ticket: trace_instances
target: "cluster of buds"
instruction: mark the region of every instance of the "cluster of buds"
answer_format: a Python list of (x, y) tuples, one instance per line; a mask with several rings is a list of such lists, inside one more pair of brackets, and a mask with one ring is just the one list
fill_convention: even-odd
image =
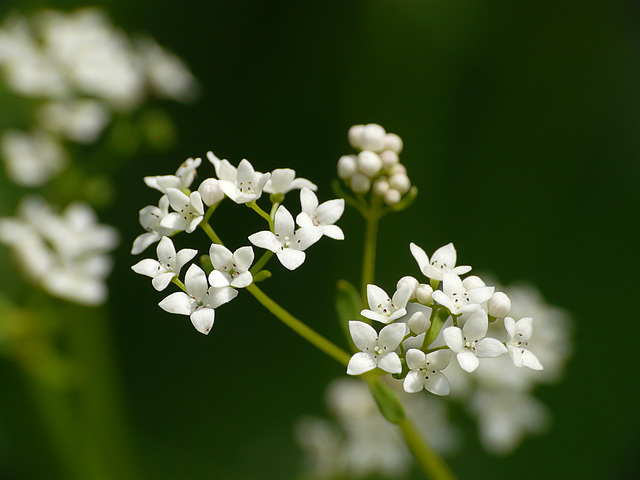
[(395, 134), (387, 133), (384, 128), (376, 124), (356, 125), (350, 128), (348, 135), (350, 145), (360, 152), (356, 155), (346, 155), (341, 157), (338, 162), (338, 175), (349, 187), (354, 193), (363, 195), (371, 191), (383, 199), (385, 204), (390, 206), (398, 204), (401, 200), (411, 189), (411, 183), (407, 175), (407, 170), (399, 161), (399, 156), (403, 148), (403, 143), (400, 137)]

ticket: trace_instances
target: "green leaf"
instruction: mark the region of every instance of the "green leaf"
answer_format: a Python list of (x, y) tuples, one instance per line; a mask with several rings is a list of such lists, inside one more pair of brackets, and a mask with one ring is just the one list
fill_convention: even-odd
[(370, 389), (377, 404), (383, 416), (390, 422), (396, 424), (400, 423), (405, 417), (404, 408), (390, 387), (383, 383), (378, 379), (368, 381)]
[(449, 316), (448, 312), (444, 309), (440, 309), (436, 314), (430, 327), (427, 334), (427, 337), (424, 343), (424, 346), (428, 346), (435, 340), (439, 333), (443, 325)]
[(361, 318), (360, 313), (362, 306), (360, 295), (356, 287), (346, 280), (338, 280), (337, 284), (336, 303), (336, 308), (340, 324), (349, 343), (352, 351), (358, 351), (353, 343), (349, 330), (349, 321), (358, 320)]

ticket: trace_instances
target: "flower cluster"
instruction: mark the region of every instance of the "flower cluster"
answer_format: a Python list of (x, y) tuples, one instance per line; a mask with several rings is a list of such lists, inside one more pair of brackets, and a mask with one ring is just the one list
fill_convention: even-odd
[[(173, 175), (151, 176), (144, 178), (146, 185), (163, 193), (157, 205), (151, 205), (140, 210), (139, 221), (146, 232), (137, 237), (133, 243), (132, 254), (139, 254), (152, 244), (159, 241), (157, 252), (158, 260), (150, 259), (143, 260), (132, 267), (136, 272), (153, 278), (153, 286), (158, 290), (164, 290), (172, 281), (184, 291), (171, 294), (158, 304), (166, 312), (188, 315), (198, 331), (207, 335), (213, 326), (216, 308), (230, 301), (238, 295), (238, 289), (249, 287), (255, 280), (253, 276), (266, 273), (262, 268), (273, 253), (285, 268), (293, 270), (301, 266), (306, 257), (305, 251), (324, 236), (336, 239), (344, 239), (343, 231), (335, 223), (344, 212), (344, 199), (335, 199), (320, 204), (314, 192), (318, 187), (308, 180), (296, 177), (295, 170), (285, 168), (266, 173), (257, 172), (251, 163), (244, 158), (237, 167), (208, 151), (207, 158), (214, 168), (216, 176), (204, 179), (195, 190), (191, 189), (202, 158), (188, 158)], [(248, 240), (253, 246), (267, 250), (253, 268), (254, 252), (251, 245), (242, 246), (233, 252), (226, 248), (208, 223), (209, 218), (226, 197), (237, 205), (245, 205), (258, 213), (268, 224), (268, 229), (248, 235)], [(184, 285), (178, 278), (182, 267), (198, 254), (195, 249), (184, 249), (177, 252), (170, 237), (182, 231), (192, 233), (200, 226), (208, 234), (211, 241), (207, 262), (210, 272), (193, 263), (186, 271)], [(295, 218), (282, 203), (289, 192), (299, 191), (300, 212)], [(268, 193), (271, 204), (268, 214), (256, 202), (263, 197), (263, 193)]]
[(197, 91), (197, 83), (181, 59), (160, 46), (151, 37), (141, 36), (132, 39), (113, 25), (105, 12), (95, 8), (87, 8), (68, 13), (55, 10), (43, 10), (28, 19), (16, 13), (9, 15), (0, 27), (0, 70), (10, 90), (21, 96), (37, 100), (35, 118), (30, 130), (10, 129), (0, 135), (0, 155), (4, 160), (8, 176), (17, 184), (30, 187), (42, 185), (65, 168), (69, 161), (69, 153), (62, 142), (67, 141), (83, 145), (95, 143), (111, 123), (141, 106), (149, 95), (183, 102), (193, 99)]
[(372, 190), (375, 195), (383, 199), (387, 205), (397, 205), (410, 190), (411, 183), (407, 175), (407, 170), (399, 161), (399, 156), (403, 148), (403, 143), (400, 137), (394, 134), (386, 132), (384, 128), (376, 124), (356, 125), (350, 128), (348, 135), (349, 142), (353, 148), (360, 152), (356, 155), (346, 155), (341, 157), (338, 162), (338, 175), (350, 188), (356, 194), (365, 194)]
[(69, 205), (61, 215), (56, 214), (48, 204), (38, 197), (26, 197), (20, 206), (17, 217), (0, 218), (0, 242), (10, 247), (29, 277), (52, 295), (86, 305), (97, 305), (106, 301), (107, 293), (105, 279), (112, 269), (112, 260), (106, 253), (114, 248), (118, 242), (117, 230), (110, 226), (98, 224), (95, 213), (88, 205), (79, 203)]

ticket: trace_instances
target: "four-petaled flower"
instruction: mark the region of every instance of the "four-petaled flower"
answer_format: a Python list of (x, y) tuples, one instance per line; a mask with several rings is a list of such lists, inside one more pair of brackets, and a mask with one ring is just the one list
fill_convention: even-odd
[(163, 219), (168, 215), (169, 203), (169, 198), (165, 195), (161, 197), (158, 206), (148, 206), (140, 210), (139, 215), (139, 221), (141, 225), (147, 232), (137, 237), (134, 241), (131, 254), (139, 254), (152, 244), (160, 240), (162, 237), (172, 235), (177, 230), (170, 228), (166, 228), (161, 225)]
[(436, 280), (442, 280), (444, 272), (451, 271), (457, 275), (461, 275), (467, 273), (471, 270), (471, 266), (455, 266), (457, 259), (456, 251), (452, 242), (436, 250), (431, 258), (431, 262), (423, 249), (411, 242), (410, 249), (412, 254), (416, 260), (422, 273), (429, 278)]
[(447, 346), (455, 353), (461, 368), (469, 373), (474, 371), (479, 365), (479, 358), (497, 357), (507, 352), (507, 348), (497, 339), (489, 337), (485, 338), (488, 328), (488, 318), (487, 313), (483, 310), (479, 310), (470, 317), (461, 329), (453, 326), (445, 328), (443, 331), (444, 340)]
[(508, 334), (506, 346), (513, 361), (516, 367), (520, 367), (524, 366), (534, 370), (542, 370), (543, 367), (534, 353), (525, 348), (527, 346), (532, 334), (533, 319), (530, 317), (523, 318), (516, 322), (513, 318), (507, 316), (504, 320), (505, 328)]
[(158, 190), (166, 194), (169, 188), (174, 188), (180, 190), (188, 189), (192, 183), (196, 175), (196, 168), (200, 165), (202, 160), (199, 158), (188, 158), (178, 169), (175, 175), (152, 176), (144, 177), (145, 183), (150, 187)]
[(202, 221), (204, 213), (204, 207), (199, 191), (191, 192), (190, 197), (181, 191), (174, 188), (167, 188), (167, 195), (171, 206), (175, 211), (165, 216), (160, 223), (162, 227), (171, 228), (175, 230), (184, 230), (188, 233), (193, 232), (199, 223)]
[(165, 236), (159, 242), (157, 249), (158, 260), (150, 259), (144, 259), (131, 267), (135, 272), (152, 278), (152, 284), (156, 290), (161, 291), (165, 289), (171, 281), (173, 277), (178, 276), (181, 268), (197, 254), (197, 250), (191, 249), (183, 249), (176, 253), (173, 243), (170, 238)]
[(246, 287), (252, 283), (253, 279), (252, 275), (249, 270), (254, 258), (254, 253), (252, 247), (248, 246), (242, 247), (238, 249), (233, 253), (224, 246), (216, 244), (212, 244), (210, 248), (210, 256), (214, 269), (209, 276), (209, 282), (214, 287), (222, 287), (231, 286), (237, 288), (242, 288)]
[(270, 177), (269, 173), (264, 174), (255, 171), (251, 163), (244, 158), (240, 163), (237, 169), (230, 164), (227, 160), (221, 160), (215, 156), (212, 152), (208, 152), (207, 157), (213, 164), (217, 175), (220, 181), (219, 184), (225, 195), (238, 204), (250, 202), (259, 199), (266, 184)]
[(331, 238), (340, 240), (344, 239), (344, 235), (340, 227), (333, 224), (340, 218), (344, 211), (345, 203), (344, 199), (336, 199), (327, 201), (320, 205), (316, 196), (309, 188), (301, 188), (300, 197), (302, 211), (296, 218), (297, 224), (301, 227), (312, 227), (319, 228), (323, 234)]
[(443, 291), (437, 290), (433, 292), (432, 297), (435, 301), (446, 307), (452, 315), (458, 315), (479, 310), (482, 303), (486, 302), (493, 295), (494, 287), (486, 287), (486, 286), (471, 288), (469, 290), (465, 289), (462, 281), (456, 274), (449, 271), (444, 273), (443, 278)]
[(406, 354), (406, 359), (407, 365), (410, 370), (405, 378), (403, 386), (405, 391), (409, 393), (416, 393), (420, 391), (424, 388), (430, 392), (441, 396), (448, 395), (450, 390), (448, 379), (441, 371), (449, 365), (450, 357), (450, 352), (443, 350), (439, 350), (426, 354), (420, 350), (416, 349), (409, 349)]
[(399, 373), (403, 370), (400, 359), (395, 351), (404, 337), (406, 330), (406, 325), (399, 323), (385, 326), (378, 334), (374, 328), (364, 322), (356, 321), (349, 321), (349, 327), (350, 333), (354, 343), (361, 352), (355, 353), (351, 358), (347, 367), (347, 375), (359, 375), (377, 367), (390, 373)]
[(173, 293), (161, 301), (158, 305), (165, 311), (176, 314), (189, 315), (192, 323), (197, 330), (204, 334), (208, 334), (214, 322), (215, 316), (215, 308), (232, 300), (238, 294), (237, 290), (230, 287), (217, 288), (208, 286), (206, 274), (201, 268), (192, 263), (185, 275), (185, 286), (186, 292), (177, 292)]
[(308, 188), (314, 191), (317, 190), (317, 186), (307, 179), (301, 178), (295, 178), (295, 170), (288, 168), (284, 168), (280, 169), (276, 169), (271, 172), (271, 176), (265, 185), (263, 190), (267, 193), (272, 194), (280, 193), (285, 194), (294, 189)]
[(274, 232), (268, 231), (262, 231), (251, 235), (248, 238), (254, 245), (274, 252), (283, 266), (290, 270), (298, 268), (304, 261), (306, 257), (304, 250), (319, 240), (322, 236), (322, 232), (315, 228), (309, 227), (304, 227), (294, 231), (295, 224), (292, 216), (284, 206), (280, 206), (275, 214), (274, 223)]
[(386, 324), (390, 323), (406, 314), (406, 305), (411, 294), (411, 289), (408, 287), (403, 287), (399, 289), (394, 293), (393, 298), (390, 298), (384, 290), (370, 283), (367, 287), (367, 298), (370, 309), (365, 309), (361, 311), (361, 315), (372, 320), (378, 321)]

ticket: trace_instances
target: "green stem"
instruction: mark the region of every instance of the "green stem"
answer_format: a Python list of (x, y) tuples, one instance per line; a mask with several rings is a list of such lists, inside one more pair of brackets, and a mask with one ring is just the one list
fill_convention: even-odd
[(367, 285), (374, 284), (376, 255), (376, 249), (378, 225), (380, 217), (376, 206), (372, 205), (372, 207), (365, 216), (366, 224), (361, 281), (361, 294), (365, 306), (368, 302), (367, 297)]
[(437, 480), (455, 480), (455, 477), (447, 465), (431, 448), (423, 439), (412, 423), (406, 417), (400, 421), (399, 426), (406, 444), (410, 449), (414, 457), (427, 477)]
[(260, 207), (257, 204), (255, 200), (244, 204), (246, 205), (250, 208), (257, 212), (259, 215), (269, 222), (270, 227), (271, 229), (273, 221), (271, 217), (271, 216)]
[(349, 354), (334, 344), (299, 320), (274, 301), (261, 290), (254, 283), (245, 288), (268, 310), (299, 335), (325, 353), (340, 363), (346, 366), (351, 358)]
[(273, 255), (273, 252), (267, 250), (254, 265), (250, 270), (251, 274), (254, 275), (262, 269)]
[(203, 222), (201, 222), (200, 225), (201, 227), (213, 242), (222, 245), (223, 243), (221, 240), (212, 228), (209, 223)]

